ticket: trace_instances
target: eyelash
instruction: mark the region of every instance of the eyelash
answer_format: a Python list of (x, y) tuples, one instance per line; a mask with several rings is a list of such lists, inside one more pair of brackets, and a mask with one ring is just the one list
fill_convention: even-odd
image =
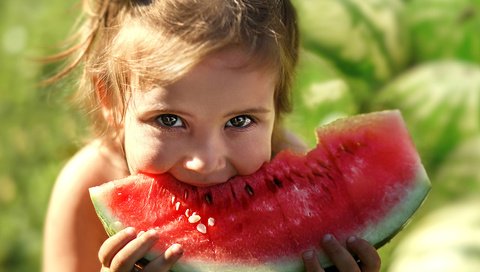
[[(160, 115), (155, 118), (155, 122), (161, 127), (166, 129), (170, 129), (181, 128), (185, 127), (185, 121), (180, 117), (174, 114), (164, 114)], [(173, 120), (174, 123), (173, 125), (168, 125), (164, 122), (168, 120), (162, 120), (162, 118), (172, 118), (176, 120)], [(181, 125), (174, 125), (178, 122), (181, 122)], [(171, 119), (170, 122), (172, 122), (173, 121)]]
[[(247, 128), (256, 123), (255, 119), (252, 117), (248, 115), (239, 115), (234, 117), (230, 119), (229, 119), (225, 125), (226, 128), (243, 129)], [(247, 124), (243, 126), (235, 126), (232, 124), (232, 120), (236, 119), (234, 118), (245, 118), (244, 122), (247, 122)], [(229, 123), (231, 123), (232, 125), (230, 126), (226, 125)]]
[[(185, 128), (186, 126), (186, 122), (180, 116), (173, 114), (162, 114), (160, 115), (155, 117), (155, 123), (164, 129), (168, 129)], [(239, 115), (234, 117), (230, 118), (224, 126), (225, 128), (238, 129), (244, 129), (248, 128), (257, 122), (256, 121), (252, 116), (248, 115)], [(247, 122), (247, 124), (242, 126), (237, 126), (233, 125), (232, 121), (237, 118), (244, 118), (244, 120), (238, 120), (236, 121), (243, 122)], [(176, 120), (161, 120), (164, 118), (174, 119)], [(167, 125), (166, 122), (173, 122), (173, 124), (171, 125)], [(179, 122), (181, 123), (179, 124), (175, 124)]]

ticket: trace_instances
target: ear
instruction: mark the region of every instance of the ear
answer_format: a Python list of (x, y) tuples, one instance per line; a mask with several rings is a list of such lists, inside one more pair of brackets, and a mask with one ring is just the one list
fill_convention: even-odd
[(102, 113), (105, 120), (109, 125), (113, 126), (115, 121), (115, 119), (112, 102), (109, 98), (109, 94), (106, 82), (100, 76), (96, 75), (94, 76), (93, 77), (93, 82), (98, 101), (99, 101), (99, 106), (101, 106)]

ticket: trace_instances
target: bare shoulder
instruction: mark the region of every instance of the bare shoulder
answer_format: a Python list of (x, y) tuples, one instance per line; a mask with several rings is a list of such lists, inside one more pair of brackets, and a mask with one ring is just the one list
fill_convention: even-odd
[(96, 216), (88, 192), (88, 188), (104, 183), (110, 180), (122, 177), (127, 174), (126, 168), (122, 163), (122, 159), (118, 152), (104, 145), (98, 139), (79, 150), (65, 165), (58, 177), (52, 192), (45, 224), (44, 249), (44, 271), (99, 271), (99, 263), (96, 256), (100, 246), (107, 237), (100, 222)]
[(99, 140), (95, 140), (78, 151), (69, 161), (62, 170), (58, 178), (58, 181), (69, 180), (73, 177), (77, 177), (82, 179), (84, 184), (90, 187), (117, 178), (126, 174), (127, 172), (123, 159), (120, 153), (111, 147), (104, 144)]
[(308, 150), (309, 149), (306, 143), (297, 135), (290, 131), (283, 128), (279, 133), (281, 134), (275, 138), (272, 148), (273, 149), (273, 153), (276, 154), (283, 150), (289, 150), (295, 153), (301, 154), (305, 154)]

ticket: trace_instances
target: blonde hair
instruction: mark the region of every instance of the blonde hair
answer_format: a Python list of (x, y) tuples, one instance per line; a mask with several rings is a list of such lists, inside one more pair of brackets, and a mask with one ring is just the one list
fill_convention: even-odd
[[(251, 54), (252, 60), (273, 66), (278, 72), (278, 81), (275, 92), (276, 119), (279, 120), (283, 114), (290, 111), (290, 88), (298, 55), (298, 35), (295, 11), (289, 0), (101, 0), (83, 0), (83, 12), (75, 38), (74, 46), (59, 55), (57, 59), (68, 57), (67, 66), (51, 80), (59, 79), (77, 69), (81, 71), (78, 92), (88, 110), (92, 112), (96, 131), (113, 137), (118, 131), (103, 117), (101, 108), (106, 105), (111, 108), (114, 118), (113, 126), (117, 128), (121, 124), (128, 95), (134, 88), (154, 83), (160, 85), (172, 83), (180, 78), (207, 55), (221, 49), (231, 46), (239, 46)], [(97, 88), (103, 85), (104, 95), (98, 95)]]

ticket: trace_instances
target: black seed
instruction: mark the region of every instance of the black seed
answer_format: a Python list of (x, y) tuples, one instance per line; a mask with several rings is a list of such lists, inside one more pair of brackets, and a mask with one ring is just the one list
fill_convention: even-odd
[(282, 181), (278, 180), (280, 179), (274, 178), (273, 183), (274, 181), (274, 183), (277, 187), (282, 188), (283, 186)]
[(347, 146), (342, 144), (340, 144), (340, 150), (344, 152), (352, 155), (354, 154), (351, 149)]
[(213, 199), (211, 193), (206, 193), (204, 197), (205, 197), (205, 201), (209, 204), (212, 204), (213, 203)]
[(330, 170), (330, 167), (324, 162), (318, 162), (319, 166), (324, 169), (329, 170)]
[(248, 184), (246, 184), (245, 187), (246, 192), (251, 196), (255, 195), (254, 194), (253, 188)]
[(233, 186), (230, 186), (230, 188), (232, 195), (233, 199), (235, 199), (236, 201), (237, 197), (237, 196), (234, 189), (233, 190)]
[(327, 178), (331, 181), (334, 181), (333, 177), (328, 173), (326, 173)]
[(276, 192), (278, 189), (274, 182), (270, 180), (267, 180), (266, 183), (267, 188), (272, 192)]

